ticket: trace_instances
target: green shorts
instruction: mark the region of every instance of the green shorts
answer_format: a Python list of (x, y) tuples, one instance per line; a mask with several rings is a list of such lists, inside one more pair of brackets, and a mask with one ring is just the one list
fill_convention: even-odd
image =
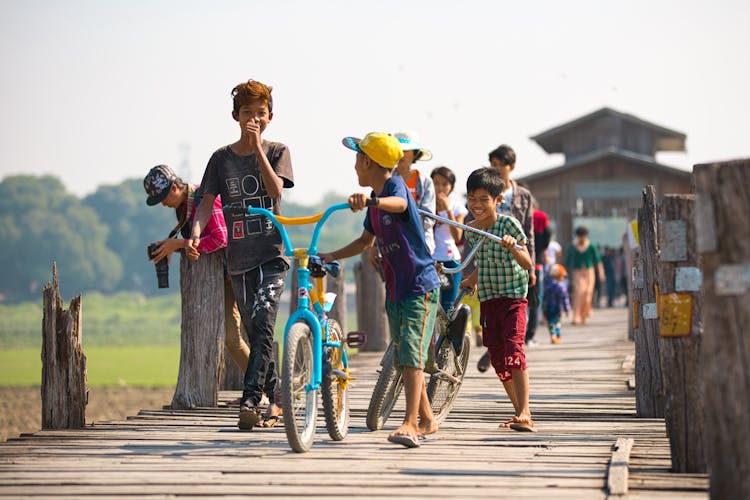
[(390, 330), (396, 352), (398, 365), (423, 369), (427, 360), (429, 346), (439, 305), (439, 287), (427, 293), (413, 298), (392, 302), (386, 302), (386, 311), (388, 318)]

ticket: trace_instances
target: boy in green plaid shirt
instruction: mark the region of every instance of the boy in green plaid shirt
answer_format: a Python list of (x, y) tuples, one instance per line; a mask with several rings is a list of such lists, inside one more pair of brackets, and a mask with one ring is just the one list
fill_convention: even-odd
[[(503, 238), (502, 243), (486, 240), (476, 255), (477, 268), (463, 280), (461, 287), (477, 287), (480, 303), (480, 320), (483, 331), (483, 343), (488, 349), (492, 365), (501, 381), (514, 407), (515, 416), (501, 425), (517, 431), (536, 432), (529, 407), (529, 382), (524, 347), (527, 303), (528, 271), (532, 266), (532, 260), (526, 245), (528, 241), (519, 222), (513, 217), (496, 213), (496, 208), (504, 187), (504, 181), (498, 172), (490, 168), (483, 168), (473, 171), (467, 181), (468, 207), (474, 218), (469, 225)], [(474, 246), (481, 240), (482, 236), (466, 231), (467, 244)]]

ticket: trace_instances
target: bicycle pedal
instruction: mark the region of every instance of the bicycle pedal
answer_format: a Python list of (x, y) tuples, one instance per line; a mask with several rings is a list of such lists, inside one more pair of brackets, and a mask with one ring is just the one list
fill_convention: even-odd
[(347, 345), (352, 348), (360, 348), (367, 344), (367, 336), (366, 332), (362, 331), (352, 331), (347, 333), (346, 340)]

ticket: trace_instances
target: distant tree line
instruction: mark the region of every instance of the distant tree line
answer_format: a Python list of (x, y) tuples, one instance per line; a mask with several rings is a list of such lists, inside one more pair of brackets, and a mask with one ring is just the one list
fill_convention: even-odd
[[(146, 205), (142, 179), (130, 179), (116, 185), (101, 186), (93, 193), (81, 199), (67, 191), (57, 177), (20, 175), (8, 177), (0, 181), (0, 278), (0, 303), (39, 299), (42, 286), (51, 279), (52, 261), (57, 262), (63, 296), (67, 299), (82, 291), (96, 290), (102, 292), (137, 291), (147, 295), (179, 291), (178, 261), (173, 259), (170, 268), (170, 289), (163, 291), (157, 289), (153, 263), (146, 259), (146, 245), (151, 242), (164, 239), (176, 223), (175, 211), (159, 206), (150, 208)], [(337, 248), (361, 233), (363, 216), (348, 211), (348, 215), (334, 215), (335, 221), (321, 235), (321, 249)], [(346, 196), (328, 193), (320, 204), (308, 206), (283, 201), (282, 213), (289, 217), (308, 215), (321, 211), (332, 204), (344, 201)], [(312, 231), (311, 226), (290, 226), (289, 231), (294, 245), (306, 246)]]

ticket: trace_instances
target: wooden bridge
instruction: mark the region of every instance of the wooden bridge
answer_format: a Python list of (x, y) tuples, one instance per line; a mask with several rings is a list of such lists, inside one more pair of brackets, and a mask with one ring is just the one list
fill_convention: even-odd
[[(403, 415), (400, 408), (382, 431), (369, 432), (363, 423), (380, 355), (368, 352), (352, 358), (354, 374), (350, 435), (342, 442), (331, 442), (322, 424), (312, 451), (295, 455), (287, 445), (283, 426), (246, 432), (236, 430), (236, 409), (225, 406), (187, 411), (148, 408), (122, 422), (98, 422), (80, 430), (42, 431), (0, 444), (0, 497), (110, 498), (115, 497), (163, 498), (174, 497), (242, 497), (493, 498), (605, 498), (625, 493), (631, 498), (708, 499), (708, 477), (703, 474), (671, 474), (669, 446), (663, 419), (636, 419), (634, 394), (627, 384), (632, 377), (633, 343), (626, 340), (627, 309), (598, 309), (589, 327), (564, 327), (564, 344), (550, 345), (543, 327), (536, 333), (542, 344), (528, 350), (531, 387), (531, 409), (540, 432), (531, 435), (498, 428), (498, 424), (511, 415), (512, 409), (495, 375), (478, 373), (474, 367), (481, 349), (473, 349), (471, 368), (453, 411), (435, 438), (412, 450), (388, 443), (386, 437)], [(237, 393), (220, 393), (222, 402), (237, 397)]]

